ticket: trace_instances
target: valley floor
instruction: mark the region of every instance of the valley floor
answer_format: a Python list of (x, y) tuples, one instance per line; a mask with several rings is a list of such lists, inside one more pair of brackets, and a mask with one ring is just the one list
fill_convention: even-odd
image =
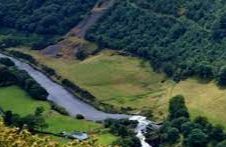
[(59, 75), (74, 82), (83, 88), (91, 92), (95, 97), (96, 95), (98, 101), (113, 105), (116, 109), (120, 109), (120, 107), (129, 107), (134, 108), (133, 113), (146, 109), (152, 109), (154, 113), (154, 119), (158, 121), (162, 120), (167, 117), (168, 102), (171, 97), (179, 94), (185, 96), (187, 105), (193, 118), (200, 115), (205, 116), (212, 122), (216, 124), (220, 124), (226, 127), (226, 117), (224, 114), (226, 111), (226, 90), (220, 88), (213, 82), (203, 82), (193, 78), (177, 83), (174, 82), (166, 78), (163, 74), (154, 72), (148, 63), (135, 57), (122, 56), (113, 51), (106, 50), (101, 52), (97, 55), (89, 57), (83, 61), (61, 58), (54, 58), (45, 56), (38, 52), (29, 50), (24, 48), (22, 49), (16, 49), (33, 56), (41, 63), (46, 65), (56, 70)]
[[(41, 101), (38, 101), (33, 99), (24, 92), (23, 90), (16, 86), (12, 86), (10, 87), (0, 88), (0, 107), (5, 111), (9, 110), (13, 111), (13, 112), (23, 116), (30, 114), (34, 112), (36, 108), (42, 106), (45, 110), (44, 117), (48, 125), (48, 128), (43, 131), (45, 131), (53, 133), (59, 133), (63, 131), (73, 132), (74, 131), (88, 132), (88, 133), (93, 135), (96, 136), (100, 144), (107, 145), (111, 144), (112, 142), (116, 140), (116, 137), (110, 134), (104, 129), (102, 125), (97, 123), (84, 120), (80, 120), (67, 116), (62, 115), (53, 110), (51, 110), (49, 103)], [(60, 141), (61, 142), (67, 142), (67, 140), (62, 138), (54, 138)]]

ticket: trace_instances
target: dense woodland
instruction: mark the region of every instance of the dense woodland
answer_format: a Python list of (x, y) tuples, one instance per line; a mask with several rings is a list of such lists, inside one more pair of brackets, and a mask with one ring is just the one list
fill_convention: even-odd
[(209, 0), (207, 1), (199, 0), (130, 0), (124, 1), (116, 0), (116, 4), (101, 20), (86, 34), (86, 38), (99, 43), (100, 47), (106, 47), (126, 51), (148, 59), (156, 70), (164, 71), (170, 77), (177, 81), (195, 75), (205, 79), (217, 79), (220, 85), (225, 85), (225, 71), (226, 51), (225, 47), (226, 27), (226, 16), (225, 1), (217, 0)]
[(16, 0), (18, 1), (12, 0), (0, 0), (0, 27), (7, 27), (32, 33), (49, 34), (47, 35), (54, 34), (63, 34), (76, 25), (93, 6), (97, 0), (66, 0), (68, 1), (62, 0)]

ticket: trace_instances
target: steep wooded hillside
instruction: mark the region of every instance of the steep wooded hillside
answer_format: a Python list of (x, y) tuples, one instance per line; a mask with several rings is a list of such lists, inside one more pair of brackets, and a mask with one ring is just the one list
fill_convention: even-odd
[(39, 0), (0, 0), (0, 27), (7, 27), (34, 33), (32, 32), (43, 34), (63, 34), (73, 27), (80, 21), (81, 21), (85, 14), (93, 7), (97, 0)]
[(123, 1), (117, 0), (115, 5), (86, 35), (87, 40), (95, 41), (99, 43), (100, 47), (109, 47), (115, 49), (127, 51), (148, 59), (152, 64), (155, 69), (164, 71), (167, 75), (172, 77), (177, 81), (194, 75), (198, 75), (202, 78), (209, 79), (216, 78), (221, 85), (225, 85), (225, 66), (226, 56), (225, 52), (226, 20), (226, 16), (225, 1), (217, 0), (204, 1), (202, 0), (193, 0), (189, 1), (183, 0), (131, 0)]

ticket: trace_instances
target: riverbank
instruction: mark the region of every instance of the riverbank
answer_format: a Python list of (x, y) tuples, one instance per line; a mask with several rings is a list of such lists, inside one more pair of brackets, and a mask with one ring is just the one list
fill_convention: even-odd
[[(71, 116), (83, 115), (84, 116), (86, 120), (97, 121), (103, 121), (107, 119), (127, 119), (131, 117), (131, 116), (123, 114), (112, 114), (99, 111), (94, 108), (86, 103), (83, 102), (78, 99), (74, 98), (72, 94), (65, 90), (62, 86), (55, 83), (50, 79), (42, 73), (40, 71), (36, 70), (31, 66), (28, 64), (22, 62), (13, 57), (2, 54), (0, 54), (0, 58), (8, 58), (14, 62), (16, 67), (21, 70), (25, 70), (30, 76), (44, 88), (48, 93), (49, 94), (47, 100), (52, 101), (58, 105), (64, 108), (70, 115)], [(140, 128), (139, 126), (141, 122), (138, 120), (138, 134), (140, 134), (149, 124), (148, 122), (145, 126), (145, 127)], [(142, 142), (141, 138), (139, 138), (141, 142)]]
[(118, 119), (123, 118), (128, 118), (129, 116), (121, 114), (115, 114), (105, 113), (94, 108), (88, 104), (82, 101), (75, 97), (60, 85), (54, 82), (45, 75), (39, 71), (34, 69), (33, 67), (26, 63), (24, 63), (12, 57), (6, 55), (0, 54), (0, 57), (7, 57), (11, 59), (16, 65), (19, 69), (27, 71), (30, 76), (32, 77), (49, 93), (48, 100), (52, 101), (58, 105), (65, 108), (71, 116), (75, 116), (78, 114), (82, 114), (87, 120), (100, 121), (104, 120), (108, 118)]
[[(118, 109), (114, 108), (114, 106), (110, 104), (99, 102), (101, 101), (97, 101), (97, 98), (89, 92), (78, 86), (73, 82), (71, 82), (67, 79), (63, 78), (61, 74), (60, 76), (57, 71), (56, 73), (55, 70), (39, 62), (39, 60), (37, 60), (31, 56), (29, 59), (25, 58), (26, 59), (14, 56), (17, 52), (20, 53), (24, 54), (24, 55), (29, 57), (30, 56), (29, 54), (25, 54), (16, 50), (15, 54), (11, 54), (11, 50), (7, 50), (3, 52), (2, 53), (8, 56), (10, 56), (27, 63), (28, 64), (33, 68), (38, 71), (41, 72), (50, 79), (57, 84), (61, 85), (64, 89), (68, 91), (72, 94), (77, 98), (91, 105), (97, 109), (98, 110), (110, 113), (127, 113), (127, 109), (130, 110), (129, 108), (124, 108)], [(64, 84), (64, 81), (67, 81), (71, 83), (70, 85), (66, 84)], [(53, 74), (48, 74), (50, 73), (46, 70), (50, 70), (54, 72)]]
[[(97, 123), (95, 122), (83, 120), (79, 120), (75, 118), (68, 116), (62, 115), (51, 109), (51, 107), (49, 103), (44, 101), (38, 101), (33, 99), (29, 96), (23, 90), (16, 86), (9, 86), (11, 87), (6, 87), (0, 88), (0, 107), (4, 109), (5, 111), (10, 110), (22, 116), (25, 116), (34, 112), (37, 107), (43, 107), (45, 110), (43, 115), (48, 125), (48, 128), (45, 128), (43, 131), (49, 132), (57, 134), (64, 131), (70, 132), (77, 131), (86, 132), (90, 135), (94, 135), (98, 140), (99, 143), (103, 145), (109, 145), (118, 138), (107, 131), (105, 129), (102, 124)], [(110, 138), (104, 142), (105, 141), (103, 141), (105, 137)], [(56, 138), (56, 139), (61, 141), (62, 139), (60, 138)], [(66, 142), (68, 141), (64, 139), (63, 138)]]

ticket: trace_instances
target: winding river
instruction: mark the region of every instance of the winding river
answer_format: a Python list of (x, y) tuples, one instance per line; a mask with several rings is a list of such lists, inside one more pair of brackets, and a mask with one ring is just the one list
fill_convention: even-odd
[(152, 123), (144, 117), (140, 116), (131, 116), (123, 114), (112, 114), (103, 112), (96, 109), (90, 105), (84, 102), (77, 98), (60, 85), (54, 82), (41, 72), (33, 68), (32, 66), (17, 59), (0, 53), (0, 58), (6, 57), (11, 59), (19, 69), (27, 71), (30, 76), (34, 78), (42, 87), (46, 89), (49, 94), (48, 99), (48, 100), (52, 101), (62, 107), (66, 109), (71, 116), (76, 116), (77, 114), (81, 114), (88, 120), (96, 121), (100, 121), (104, 120), (108, 118), (117, 119), (127, 118), (131, 120), (136, 120), (138, 121), (138, 125), (136, 129), (137, 136), (140, 140), (142, 145), (142, 147), (151, 147), (145, 142), (145, 138), (143, 134), (143, 131), (145, 131), (147, 126)]

